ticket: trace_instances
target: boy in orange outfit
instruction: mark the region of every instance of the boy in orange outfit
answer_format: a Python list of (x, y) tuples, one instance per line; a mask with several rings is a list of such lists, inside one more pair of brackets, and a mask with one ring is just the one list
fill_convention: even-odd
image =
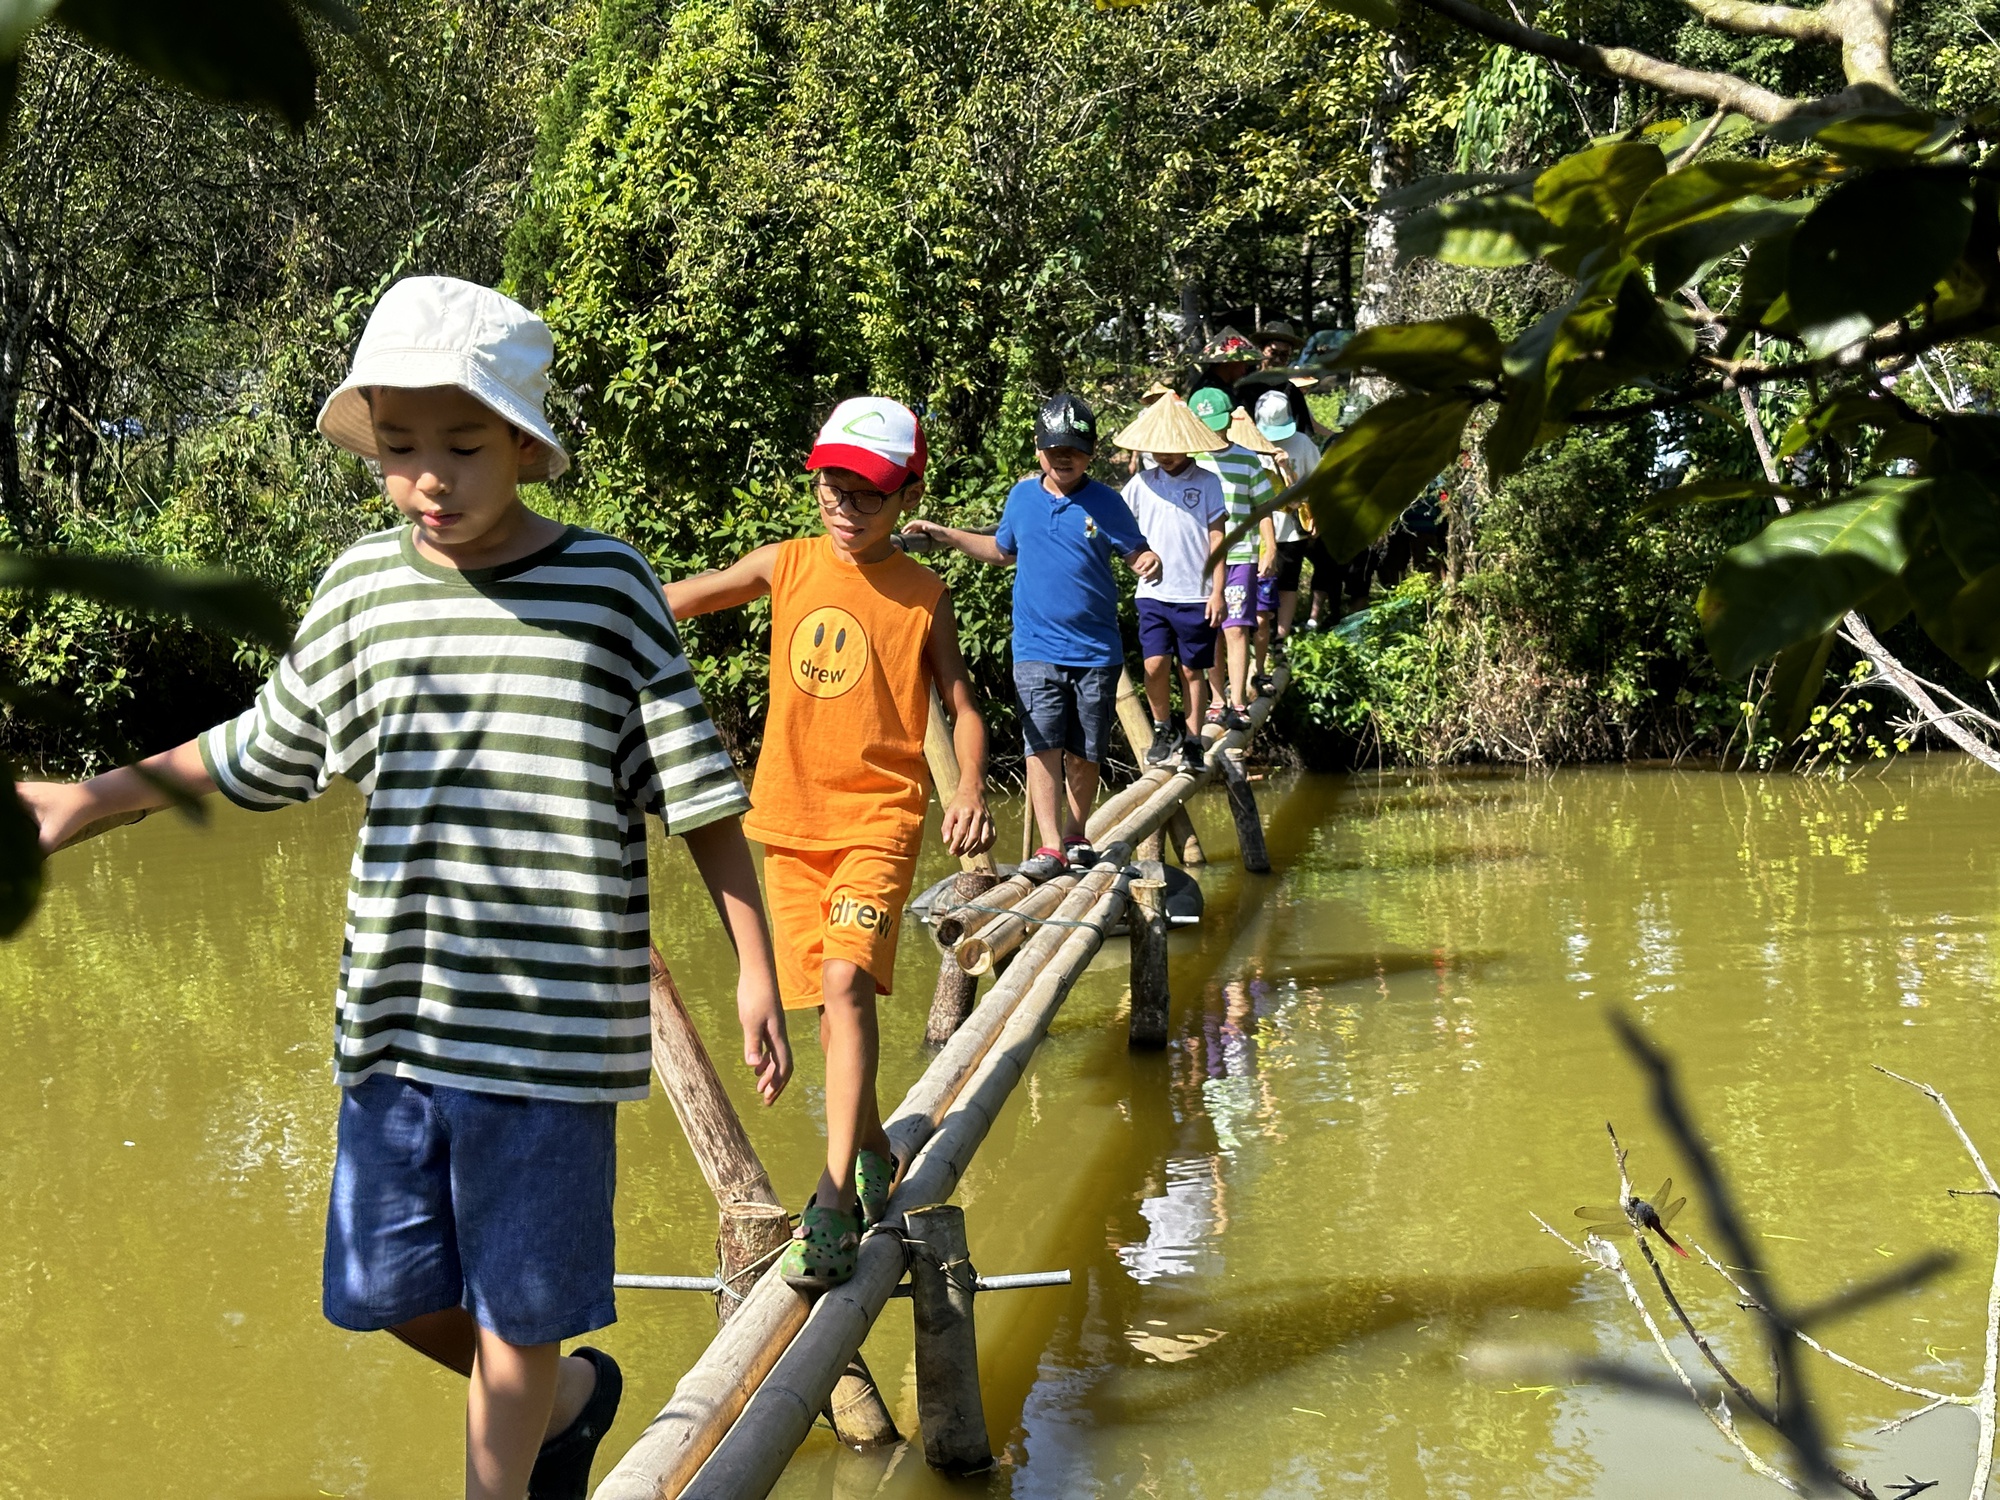
[(898, 550), (892, 539), (899, 517), (922, 498), (925, 445), (916, 415), (894, 400), (867, 396), (842, 402), (824, 424), (809, 458), (826, 534), (758, 548), (727, 568), (672, 583), (664, 591), (673, 616), (683, 619), (772, 596), (771, 695), (745, 832), (765, 845), (764, 880), (775, 933), (780, 991), (786, 1009), (818, 1008), (826, 1063), (827, 1165), (779, 1268), (793, 1285), (816, 1291), (851, 1278), (861, 1231), (881, 1217), (895, 1170), (876, 1097), (878, 1038), (875, 997), (890, 992), (902, 915), (912, 884), (930, 786), (923, 748), (933, 682), (952, 717), (962, 783), (943, 817), (942, 840), (958, 856), (986, 849), (995, 835), (984, 797), (986, 733), (961, 656), (953, 610), (942, 579)]

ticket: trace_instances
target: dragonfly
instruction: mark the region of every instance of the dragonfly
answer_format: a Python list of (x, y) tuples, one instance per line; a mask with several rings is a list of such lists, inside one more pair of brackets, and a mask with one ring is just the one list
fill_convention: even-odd
[(1688, 1258), (1688, 1252), (1677, 1243), (1668, 1231), (1668, 1227), (1686, 1205), (1687, 1197), (1672, 1198), (1672, 1178), (1665, 1180), (1650, 1200), (1634, 1196), (1626, 1199), (1621, 1205), (1598, 1207), (1578, 1207), (1575, 1211), (1577, 1218), (1592, 1222), (1586, 1232), (1603, 1235), (1622, 1221), (1633, 1229), (1653, 1232), (1678, 1254)]

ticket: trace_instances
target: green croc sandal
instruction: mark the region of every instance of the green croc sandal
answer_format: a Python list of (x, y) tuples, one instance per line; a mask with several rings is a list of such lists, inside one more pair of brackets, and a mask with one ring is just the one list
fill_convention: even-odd
[(820, 1293), (852, 1278), (856, 1269), (860, 1230), (858, 1215), (818, 1204), (815, 1196), (802, 1211), (799, 1227), (777, 1263), (780, 1275), (796, 1290)]
[(863, 1228), (871, 1228), (882, 1221), (896, 1173), (895, 1160), (863, 1148), (856, 1154), (855, 1177), (860, 1219)]

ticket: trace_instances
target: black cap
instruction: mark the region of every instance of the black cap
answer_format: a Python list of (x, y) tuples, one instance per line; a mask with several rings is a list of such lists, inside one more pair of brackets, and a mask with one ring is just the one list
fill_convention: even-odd
[(1079, 397), (1069, 393), (1058, 393), (1043, 404), (1036, 417), (1034, 439), (1037, 450), (1067, 447), (1089, 454), (1095, 452), (1097, 423), (1091, 407)]

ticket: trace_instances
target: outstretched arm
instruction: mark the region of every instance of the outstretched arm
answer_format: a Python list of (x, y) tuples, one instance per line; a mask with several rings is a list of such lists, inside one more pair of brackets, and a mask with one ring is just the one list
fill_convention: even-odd
[(993, 535), (949, 527), (924, 518), (911, 518), (904, 523), (904, 530), (930, 537), (984, 563), (999, 566), (1013, 566), (1016, 555), (1002, 550)]
[(754, 550), (727, 567), (702, 573), (667, 584), (663, 588), (670, 612), (677, 621), (738, 606), (770, 593), (772, 569), (780, 544), (770, 544)]
[(927, 643), (926, 658), (944, 706), (953, 723), (953, 745), (960, 772), (958, 791), (943, 816), (942, 837), (949, 850), (958, 857), (978, 853), (990, 847), (996, 834), (984, 793), (987, 753), (987, 733), (963, 659), (956, 628), (955, 614), (948, 593), (940, 602)]
[(756, 1077), (758, 1091), (767, 1107), (782, 1093), (792, 1073), (792, 1060), (761, 895), (740, 820), (734, 816), (715, 820), (682, 835), (738, 956), (737, 1008), (744, 1039), (744, 1061)]
[(95, 825), (164, 808), (175, 803), (174, 789), (193, 799), (215, 792), (215, 785), (202, 759), (197, 741), (191, 739), (180, 746), (79, 783), (21, 782), (16, 789), (23, 804), (39, 826), (41, 849), (49, 853), (89, 833)]

